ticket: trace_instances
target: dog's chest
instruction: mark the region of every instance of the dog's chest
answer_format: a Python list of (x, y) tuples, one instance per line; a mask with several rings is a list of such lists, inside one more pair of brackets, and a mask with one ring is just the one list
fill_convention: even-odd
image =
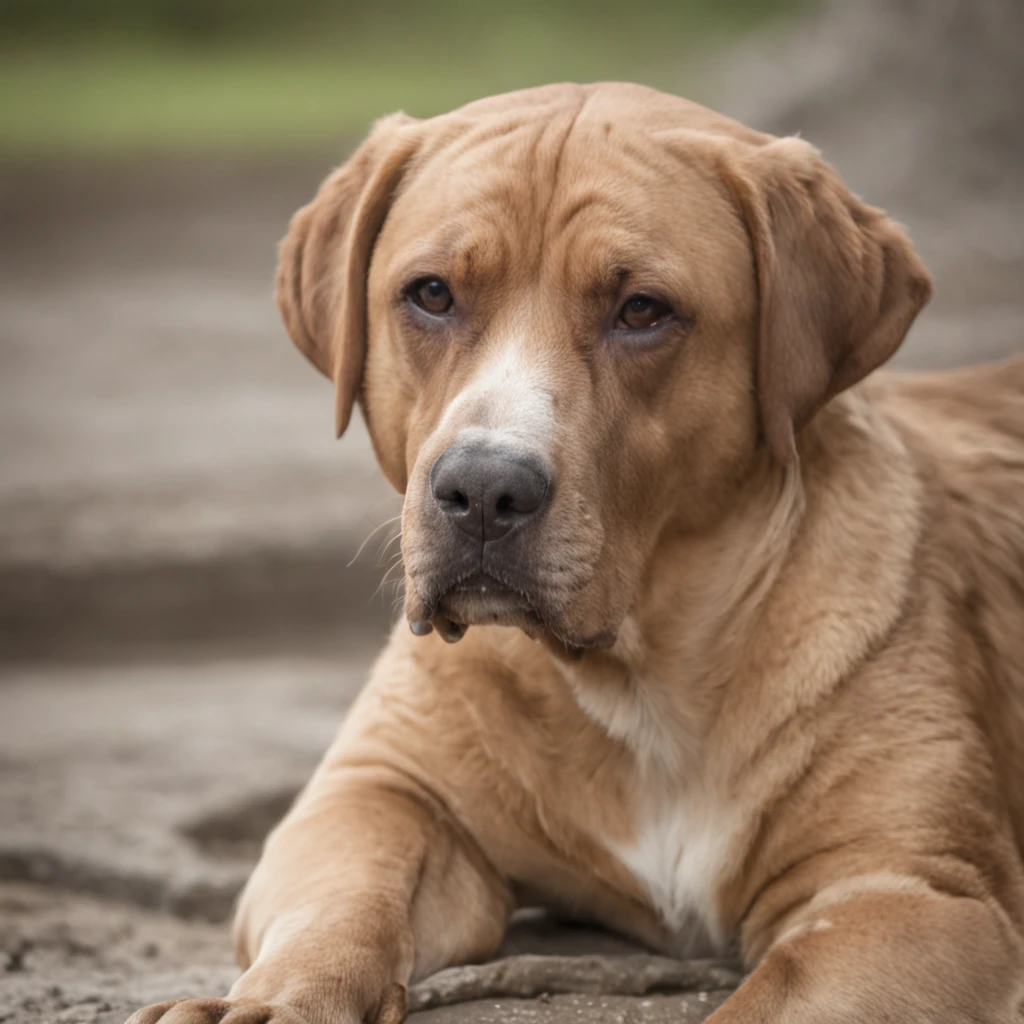
[(685, 762), (700, 762), (684, 741), (687, 732), (670, 708), (657, 700), (649, 686), (595, 688), (568, 676), (581, 708), (613, 738), (625, 744), (636, 758), (636, 792), (640, 795), (631, 809), (634, 827), (629, 841), (604, 844), (637, 881), (681, 953), (692, 955), (699, 949), (719, 948), (726, 938), (716, 908), (718, 887), (731, 864), (742, 821), (734, 804), (720, 794), (718, 787), (701, 778), (686, 779)]
[(720, 948), (725, 939), (716, 906), (718, 888), (727, 868), (737, 833), (736, 819), (726, 806), (704, 791), (651, 799), (638, 815), (636, 830), (631, 842), (611, 845), (612, 851), (648, 894), (652, 906), (677, 943), (680, 952), (693, 955), (703, 947)]

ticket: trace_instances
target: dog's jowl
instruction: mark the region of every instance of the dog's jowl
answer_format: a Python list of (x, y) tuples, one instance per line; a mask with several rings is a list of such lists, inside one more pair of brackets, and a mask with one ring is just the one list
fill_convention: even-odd
[(768, 137), (682, 99), (628, 85), (560, 85), (486, 99), (430, 121), (389, 116), (294, 218), (281, 249), (277, 299), (291, 340), (334, 383), (339, 434), (359, 403), (383, 472), (401, 493), (406, 611), (332, 749), (267, 846), (241, 900), (235, 933), (243, 973), (227, 999), (192, 999), (139, 1011), (136, 1024), (399, 1022), (409, 983), (442, 967), (492, 955), (523, 893), (676, 954), (737, 953), (751, 973), (710, 1019), (716, 1024), (1019, 1021), (1024, 981), (1024, 360), (931, 376), (872, 375), (896, 350), (932, 291), (929, 276), (900, 225), (856, 197), (806, 140)]

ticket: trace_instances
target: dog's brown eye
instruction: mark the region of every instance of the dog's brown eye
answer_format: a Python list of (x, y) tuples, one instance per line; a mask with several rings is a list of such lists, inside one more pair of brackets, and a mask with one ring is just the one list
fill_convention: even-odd
[(641, 329), (656, 326), (671, 316), (672, 311), (668, 305), (650, 296), (642, 294), (636, 294), (627, 299), (620, 311), (618, 321), (618, 326), (630, 329)]
[(449, 288), (440, 278), (432, 277), (426, 277), (416, 281), (409, 287), (408, 294), (412, 301), (427, 313), (438, 316), (447, 313), (453, 305), (453, 298)]

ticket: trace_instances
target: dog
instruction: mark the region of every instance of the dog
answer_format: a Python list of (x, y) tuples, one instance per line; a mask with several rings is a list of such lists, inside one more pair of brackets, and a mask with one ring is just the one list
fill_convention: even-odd
[(932, 291), (930, 276), (900, 226), (853, 195), (809, 142), (759, 133), (695, 104), (639, 86), (564, 84), (493, 97), (428, 120), (389, 116), (293, 219), (280, 253), (277, 298), (291, 340), (335, 386), (338, 436), (359, 401), (380, 467), (403, 498), (404, 615), (329, 753), (267, 844), (241, 899), (235, 930), (242, 975), (226, 999), (181, 1000), (138, 1011), (132, 1024), (400, 1022), (409, 982), (444, 967), (493, 955), (515, 907), (543, 905), (605, 925), (673, 955), (735, 951), (750, 974), (710, 1019), (715, 1024), (858, 1022), (1014, 1022), (1024, 1017), (1024, 358), (936, 375), (870, 375), (893, 355)]

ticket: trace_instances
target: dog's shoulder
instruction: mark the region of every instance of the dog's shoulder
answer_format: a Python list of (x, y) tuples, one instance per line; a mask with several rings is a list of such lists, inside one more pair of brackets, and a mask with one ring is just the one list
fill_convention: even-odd
[(929, 511), (935, 539), (949, 554), (972, 563), (980, 573), (988, 566), (999, 574), (1012, 573), (1018, 581), (1024, 576), (1024, 355), (1000, 362), (942, 373), (885, 375), (872, 382), (871, 392), (910, 449), (929, 492)]
[(880, 383), (876, 395), (912, 453), (926, 488), (927, 527), (925, 536), (927, 560), (964, 617), (995, 656), (995, 662), (1020, 666), (1024, 691), (1024, 535), (1024, 355), (1006, 361), (944, 373), (889, 376)]
[[(943, 595), (953, 634), (948, 640), (957, 643), (963, 687), (974, 692), (979, 720), (987, 721), (997, 763), (1015, 792), (1024, 764), (1019, 738), (1024, 734), (1024, 355), (1001, 362), (949, 372), (917, 375), (888, 375), (872, 385), (874, 397), (903, 437), (925, 484), (925, 524), (916, 571)], [(1024, 838), (1024, 798), (1013, 798), (1013, 813), (1020, 835)]]

